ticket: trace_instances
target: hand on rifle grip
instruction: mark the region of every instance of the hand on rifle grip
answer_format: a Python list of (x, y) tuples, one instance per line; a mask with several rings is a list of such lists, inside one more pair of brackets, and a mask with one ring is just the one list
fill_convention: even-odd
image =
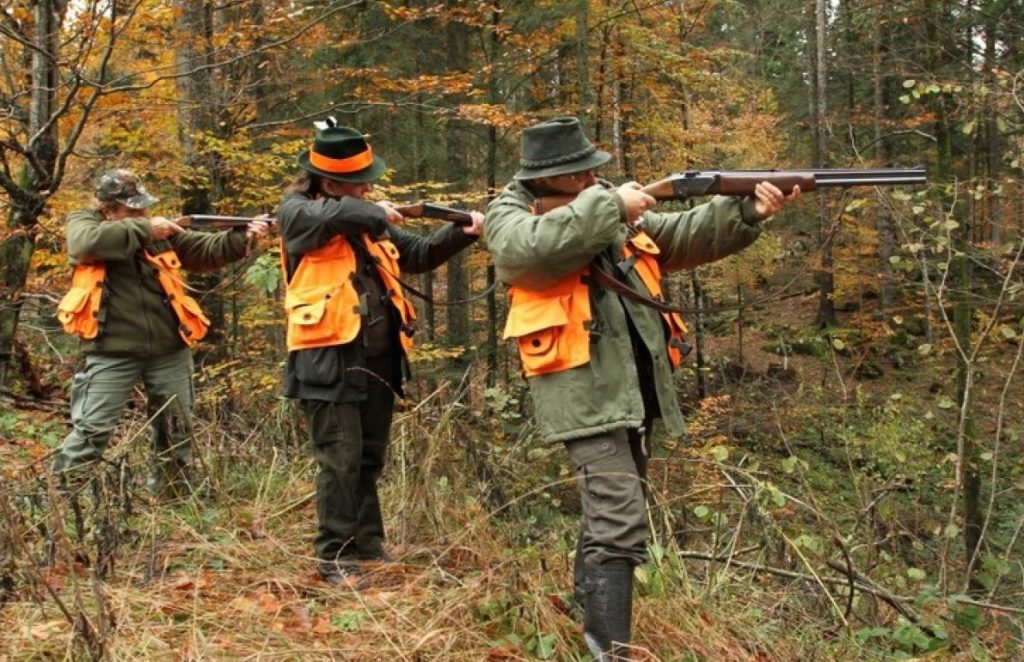
[[(162, 216), (149, 217), (151, 233), (154, 240), (159, 241), (165, 239), (171, 235), (180, 233), (184, 231), (182, 227), (175, 222)], [(183, 219), (177, 219), (179, 222)]]
[(636, 182), (628, 182), (617, 187), (617, 192), (623, 202), (625, 210), (627, 223), (633, 223), (656, 204), (656, 199), (641, 190), (641, 185)]
[(384, 209), (387, 215), (387, 220), (391, 223), (400, 225), (404, 222), (404, 217), (389, 201), (377, 201), (376, 204)]

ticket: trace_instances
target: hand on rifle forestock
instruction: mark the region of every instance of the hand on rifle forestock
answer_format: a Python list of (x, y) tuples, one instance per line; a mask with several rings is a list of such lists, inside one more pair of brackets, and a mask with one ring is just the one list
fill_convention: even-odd
[(757, 183), (754, 192), (755, 207), (762, 220), (768, 218), (776, 213), (786, 204), (800, 197), (801, 192), (799, 185), (794, 185), (789, 195), (783, 193), (778, 187), (768, 181)]
[(256, 217), (247, 225), (245, 230), (247, 239), (251, 242), (256, 241), (266, 236), (270, 230), (272, 223), (275, 223), (275, 220), (270, 218), (268, 214), (263, 214)]
[(483, 230), (484, 214), (480, 212), (452, 208), (428, 202), (420, 202), (395, 208), (403, 217), (418, 218), (430, 218), (448, 221), (461, 227), (464, 234), (471, 236), (480, 236)]

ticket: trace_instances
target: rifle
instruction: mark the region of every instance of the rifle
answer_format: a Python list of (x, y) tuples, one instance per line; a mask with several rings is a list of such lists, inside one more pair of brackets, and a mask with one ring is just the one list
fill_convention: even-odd
[[(763, 181), (771, 182), (787, 195), (798, 185), (803, 193), (826, 187), (879, 186), (893, 186), (924, 183), (928, 180), (924, 165), (911, 168), (758, 170), (718, 171), (689, 171), (673, 174), (666, 178), (645, 186), (641, 190), (659, 201), (672, 200), (684, 200), (696, 196), (717, 194), (731, 196), (753, 196), (756, 185)], [(539, 197), (534, 202), (536, 214), (542, 214), (572, 201), (577, 196), (566, 194)]]
[(444, 220), (460, 226), (467, 226), (472, 224), (472, 217), (470, 212), (434, 204), (427, 202), (422, 202), (404, 206), (396, 207), (397, 211), (405, 217), (412, 218), (428, 218)]
[(179, 219), (178, 223), (180, 227), (196, 230), (211, 230), (220, 229), (243, 228), (253, 221), (264, 221), (268, 223), (271, 231), (275, 230), (277, 226), (277, 218), (259, 218), (251, 217), (192, 214)]

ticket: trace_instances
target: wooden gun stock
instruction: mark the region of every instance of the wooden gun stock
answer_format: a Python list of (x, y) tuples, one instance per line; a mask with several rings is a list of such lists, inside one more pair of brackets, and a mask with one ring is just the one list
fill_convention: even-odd
[(429, 218), (443, 220), (453, 223), (460, 226), (467, 226), (472, 224), (472, 217), (470, 212), (434, 204), (427, 202), (421, 202), (419, 203), (397, 207), (397, 211), (405, 217), (410, 218)]
[[(803, 193), (826, 187), (881, 186), (892, 186), (927, 183), (927, 174), (923, 165), (912, 168), (786, 170), (706, 171), (690, 171), (679, 173), (645, 186), (641, 189), (659, 201), (670, 200), (682, 200), (703, 195), (752, 196), (757, 184), (764, 181), (771, 182), (787, 195), (798, 185)], [(534, 213), (539, 215), (570, 203), (575, 199), (576, 195), (552, 195), (534, 199)]]
[(184, 217), (178, 221), (178, 226), (193, 230), (213, 230), (239, 228), (247, 227), (252, 221), (263, 221), (268, 223), (270, 231), (275, 231), (277, 227), (277, 218), (265, 218), (193, 214)]

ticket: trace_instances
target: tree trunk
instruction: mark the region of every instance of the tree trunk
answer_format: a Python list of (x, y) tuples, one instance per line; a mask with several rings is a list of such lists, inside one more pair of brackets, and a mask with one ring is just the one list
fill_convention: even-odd
[[(447, 122), (445, 128), (447, 180), (463, 188), (468, 176), (466, 165), (468, 152), (461, 131), (465, 129), (457, 120)], [(451, 347), (467, 347), (471, 344), (469, 304), (447, 305), (447, 344)], [(469, 282), (466, 253), (462, 251), (447, 262), (447, 296), (449, 301), (466, 300), (469, 296)], [(468, 42), (466, 32), (462, 25), (452, 22), (446, 28), (448, 63), (449, 70), (454, 72), (464, 70), (468, 61)], [(469, 360), (465, 355), (458, 363), (461, 368)]]
[(35, 236), (45, 200), (40, 190), (51, 190), (55, 187), (54, 176), (58, 153), (58, 135), (55, 117), (59, 112), (57, 96), (59, 51), (59, 33), (67, 3), (54, 0), (41, 0), (35, 3), (33, 46), (31, 53), (31, 100), (27, 134), (35, 138), (28, 143), (29, 162), (23, 169), (18, 182), (5, 182), (11, 209), (7, 224), (10, 232), (0, 245), (0, 263), (3, 267), (0, 277), (0, 388), (6, 386), (22, 304), (20, 296), (27, 280), (35, 247)]
[(589, 115), (592, 103), (589, 70), (589, 50), (588, 46), (589, 36), (588, 20), (589, 10), (589, 0), (579, 0), (576, 14), (577, 32), (577, 74), (576, 78), (577, 86), (577, 114), (585, 130), (589, 132), (590, 124)]
[[(828, 79), (827, 46), (828, 37), (826, 0), (815, 0), (815, 65), (814, 116), (815, 120), (817, 163), (819, 168), (826, 168), (828, 163), (827, 101)], [(833, 245), (834, 237), (829, 238), (829, 220), (828, 197), (825, 190), (818, 190), (817, 194), (819, 203), (819, 239), (821, 247), (821, 268), (818, 273), (819, 293), (819, 303), (815, 321), (816, 326), (823, 328), (835, 324), (834, 277), (834, 258)]]
[[(496, 286), (496, 271), (493, 262), (489, 260), (486, 271), (486, 283), (487, 331), (486, 346), (487, 368), (486, 385), (491, 386), (497, 385), (499, 341), (498, 336), (499, 314)], [(489, 125), (488, 130), (487, 153), (487, 184), (488, 202), (497, 194), (498, 143), (498, 133), (496, 125)], [(501, 40), (498, 29), (502, 15), (500, 0), (493, 0), (492, 5), (490, 42), (491, 52), (488, 60), (492, 63), (498, 58)], [(499, 97), (496, 80), (492, 74), (488, 82), (488, 97), (490, 103), (499, 103)]]
[[(221, 197), (222, 174), (215, 155), (209, 153), (202, 145), (202, 137), (216, 133), (218, 113), (217, 99), (214, 89), (210, 42), (214, 29), (215, 10), (210, 2), (194, 0), (179, 0), (178, 32), (181, 36), (176, 51), (177, 88), (179, 99), (178, 133), (186, 168), (180, 186), (181, 214), (208, 214), (214, 212), (214, 202)], [(225, 356), (226, 321), (224, 296), (216, 289), (221, 277), (217, 272), (189, 274), (189, 281), (200, 292), (207, 293), (200, 298), (204, 311), (211, 322), (206, 338), (207, 356), (216, 359)]]
[[(876, 20), (872, 21), (872, 73), (873, 95), (873, 124), (874, 142), (877, 158), (881, 166), (889, 163), (889, 153), (888, 144), (884, 136), (883, 122), (886, 116), (887, 108), (883, 69), (883, 62), (887, 48), (888, 31), (883, 27), (883, 16), (885, 9), (879, 6), (874, 9)], [(884, 318), (893, 305), (895, 280), (891, 258), (894, 253), (896, 239), (892, 218), (886, 205), (878, 205), (876, 224), (880, 278), (879, 291), (879, 315)]]

